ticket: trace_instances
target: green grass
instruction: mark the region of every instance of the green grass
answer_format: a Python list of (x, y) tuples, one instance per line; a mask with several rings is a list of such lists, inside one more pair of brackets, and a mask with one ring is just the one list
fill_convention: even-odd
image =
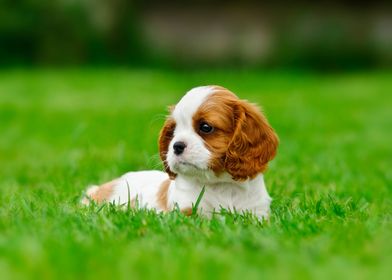
[[(309, 73), (220, 71), (182, 73), (160, 71), (112, 70), (1, 70), (0, 77), (0, 278), (137, 279), (152, 277), (162, 279), (254, 279), (269, 278), (332, 279), (383, 279), (392, 273), (392, 72), (337, 74), (313, 74)], [(176, 212), (164, 215), (142, 210), (121, 211), (112, 206), (84, 208), (79, 205), (80, 195), (88, 184), (105, 181), (130, 170), (161, 168), (157, 152), (157, 136), (166, 114), (166, 106), (175, 103), (188, 88), (204, 84), (221, 84), (233, 90), (241, 97), (262, 105), (281, 142), (277, 158), (271, 164), (265, 181), (273, 199), (271, 221), (263, 225), (251, 217), (224, 213), (208, 220), (197, 217), (186, 217)]]

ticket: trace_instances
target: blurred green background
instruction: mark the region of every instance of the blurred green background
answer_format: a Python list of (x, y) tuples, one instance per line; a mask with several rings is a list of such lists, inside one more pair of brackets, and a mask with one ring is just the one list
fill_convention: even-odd
[(1, 0), (0, 5), (0, 66), (20, 65), (24, 66), (59, 65), (101, 65), (185, 67), (222, 66), (274, 68), (278, 67), (305, 68), (325, 70), (390, 67), (392, 63), (392, 25), (390, 1), (364, 3), (344, 1), (326, 1), (314, 3), (274, 1), (273, 3), (262, 3), (258, 1), (169, 1), (85, 0)]

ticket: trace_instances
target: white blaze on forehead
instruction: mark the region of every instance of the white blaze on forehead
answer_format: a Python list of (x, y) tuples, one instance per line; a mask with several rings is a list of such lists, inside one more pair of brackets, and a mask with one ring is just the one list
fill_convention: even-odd
[(175, 121), (176, 125), (174, 132), (174, 136), (170, 143), (175, 143), (180, 141), (185, 143), (186, 149), (180, 155), (176, 155), (174, 151), (173, 144), (170, 144), (167, 155), (167, 161), (171, 170), (178, 174), (195, 174), (195, 172), (203, 172), (208, 169), (208, 165), (211, 155), (210, 151), (205, 146), (204, 141), (193, 128), (193, 117), (197, 112), (201, 106), (216, 89), (212, 86), (204, 86), (200, 87), (194, 88), (188, 92), (184, 96), (175, 107), (172, 116)]
[(194, 88), (187, 93), (179, 102), (176, 106), (172, 114), (173, 117), (176, 121), (177, 125), (187, 125), (187, 126), (191, 125), (192, 120), (192, 116), (196, 113), (199, 107), (201, 106), (208, 96), (214, 92), (214, 88), (211, 86), (203, 86)]
[(186, 149), (180, 155), (176, 155), (174, 151), (173, 144), (170, 144), (167, 155), (167, 161), (171, 170), (178, 174), (195, 174), (195, 172), (203, 172), (200, 170), (208, 170), (208, 164), (210, 160), (210, 151), (204, 146), (204, 141), (193, 128), (193, 117), (210, 94), (214, 92), (214, 86), (204, 86), (200, 87), (194, 88), (188, 92), (184, 96), (175, 107), (172, 116), (175, 121), (176, 125), (174, 132), (174, 136), (170, 143), (175, 143), (180, 141), (185, 143)]

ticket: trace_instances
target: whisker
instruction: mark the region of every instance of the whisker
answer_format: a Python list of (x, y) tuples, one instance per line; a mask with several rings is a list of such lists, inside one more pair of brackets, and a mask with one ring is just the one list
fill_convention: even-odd
[(167, 115), (165, 114), (158, 114), (154, 116), (150, 122), (150, 125), (152, 125), (159, 121), (163, 121), (161, 120), (165, 121), (167, 119)]
[(162, 167), (162, 162), (159, 154), (155, 154), (151, 156), (150, 156), (147, 162), (147, 165), (152, 167), (154, 169), (161, 169)]

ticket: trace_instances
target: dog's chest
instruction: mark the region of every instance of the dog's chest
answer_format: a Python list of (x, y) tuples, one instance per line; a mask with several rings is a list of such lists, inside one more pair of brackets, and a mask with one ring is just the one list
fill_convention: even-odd
[[(210, 186), (206, 185), (202, 186), (198, 185), (180, 184), (183, 182), (176, 182), (171, 191), (170, 198), (172, 206), (177, 205), (182, 209), (193, 207), (198, 199), (200, 197), (200, 202), (199, 206), (203, 211), (210, 212), (220, 211), (221, 208), (241, 211), (248, 210), (253, 211), (260, 205), (262, 200), (261, 193), (249, 188), (242, 187), (229, 184), (215, 185)], [(202, 191), (204, 186), (204, 194)]]

